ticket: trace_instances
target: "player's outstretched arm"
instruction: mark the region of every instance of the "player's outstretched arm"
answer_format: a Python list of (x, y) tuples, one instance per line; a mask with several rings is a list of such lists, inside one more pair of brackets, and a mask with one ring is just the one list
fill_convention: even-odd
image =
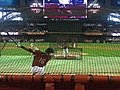
[(17, 47), (18, 47), (23, 49), (32, 53), (34, 53), (34, 51), (30, 48), (25, 47), (19, 44), (21, 43), (18, 43), (17, 45)]

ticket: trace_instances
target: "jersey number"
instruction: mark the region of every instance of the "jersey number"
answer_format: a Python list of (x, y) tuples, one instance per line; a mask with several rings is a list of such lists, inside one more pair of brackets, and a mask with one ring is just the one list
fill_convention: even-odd
[(46, 61), (46, 59), (42, 59), (42, 57), (39, 61), (40, 64), (44, 64)]

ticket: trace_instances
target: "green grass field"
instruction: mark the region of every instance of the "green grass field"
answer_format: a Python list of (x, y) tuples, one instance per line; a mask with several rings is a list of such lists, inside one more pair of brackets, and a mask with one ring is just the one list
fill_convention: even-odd
[[(90, 75), (88, 74), (97, 75), (113, 75), (115, 76), (120, 75), (120, 68), (119, 70), (120, 62), (120, 44), (112, 44), (98, 43), (100, 44), (94, 43), (79, 43), (78, 46), (78, 48), (83, 48), (83, 53), (87, 53), (85, 56), (84, 54), (82, 60), (71, 60), (67, 59), (67, 60), (56, 59), (54, 58), (49, 62), (48, 63), (45, 68), (45, 74), (79, 74)], [(31, 66), (33, 59), (33, 55), (32, 55), (28, 52), (16, 47), (14, 43), (7, 43), (4, 49), (2, 50), (0, 58), (0, 74), (31, 74)], [(40, 50), (43, 51), (48, 47), (49, 47), (49, 43), (45, 43), (41, 42), (43, 43), (37, 43), (33, 44), (38, 47), (39, 47)], [(25, 46), (30, 47), (30, 43), (20, 43)], [(0, 47), (2, 47), (2, 44), (0, 44), (1, 45)]]

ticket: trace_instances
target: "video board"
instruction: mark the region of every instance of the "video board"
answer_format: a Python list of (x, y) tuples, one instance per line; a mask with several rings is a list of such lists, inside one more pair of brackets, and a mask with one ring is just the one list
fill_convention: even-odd
[[(45, 2), (41, 1), (36, 2), (34, 1), (33, 0), (31, 4), (30, 2), (31, 11), (33, 11), (35, 13), (44, 13), (45, 17), (43, 18), (86, 18), (86, 12), (87, 0), (57, 0), (59, 1), (51, 0), (45, 0)], [(43, 8), (44, 9), (36, 8), (39, 7)]]

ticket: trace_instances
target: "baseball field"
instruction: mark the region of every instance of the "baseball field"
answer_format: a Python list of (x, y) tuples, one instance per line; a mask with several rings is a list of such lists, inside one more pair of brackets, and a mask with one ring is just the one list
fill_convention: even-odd
[[(82, 59), (56, 59), (55, 57), (50, 61), (48, 63), (45, 68), (45, 74), (71, 74), (92, 75), (106, 75), (115, 76), (120, 75), (120, 44), (96, 43), (78, 43), (77, 47), (78, 49), (71, 49), (75, 51), (74, 52), (79, 52), (75, 50), (77, 50), (82, 47)], [(31, 66), (33, 59), (33, 55), (30, 53), (20, 48), (16, 47), (14, 43), (7, 43), (3, 49), (2, 50), (3, 44), (4, 43), (0, 43), (1, 54), (0, 59), (0, 74), (31, 74)], [(48, 46), (49, 48), (49, 43), (39, 42), (41, 43), (34, 43), (34, 46), (38, 47), (40, 50), (44, 52), (44, 51)], [(21, 43), (21, 45), (28, 47), (30, 47), (30, 43), (26, 42), (28, 43)]]

